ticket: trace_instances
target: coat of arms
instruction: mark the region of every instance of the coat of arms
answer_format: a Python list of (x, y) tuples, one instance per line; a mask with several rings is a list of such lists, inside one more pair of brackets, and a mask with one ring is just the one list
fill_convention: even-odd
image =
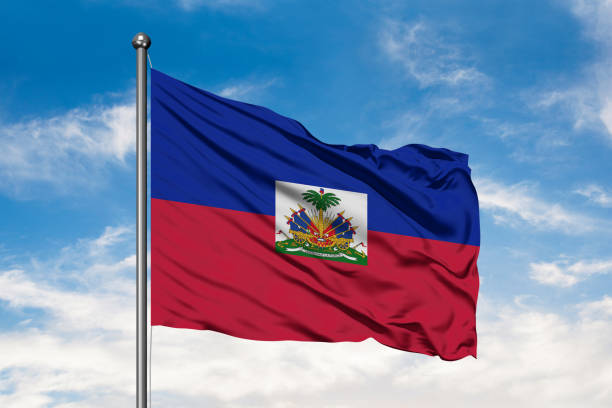
[[(360, 228), (367, 228), (366, 222), (367, 210), (367, 196), (364, 194), (277, 181), (277, 233), (276, 248), (278, 252), (365, 265), (367, 264), (366, 242), (367, 230), (359, 231)], [(285, 208), (278, 208), (283, 204), (293, 202)], [(350, 213), (354, 209), (355, 214)]]

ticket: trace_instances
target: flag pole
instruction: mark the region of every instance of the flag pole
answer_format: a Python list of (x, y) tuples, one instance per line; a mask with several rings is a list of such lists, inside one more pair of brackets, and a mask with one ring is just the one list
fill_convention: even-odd
[(133, 37), (132, 44), (137, 54), (137, 77), (136, 110), (137, 162), (137, 237), (136, 241), (137, 249), (136, 261), (137, 265), (137, 380), (137, 408), (147, 408), (147, 402), (147, 68), (146, 64), (147, 58), (147, 51), (151, 44), (150, 38), (144, 33), (140, 32)]

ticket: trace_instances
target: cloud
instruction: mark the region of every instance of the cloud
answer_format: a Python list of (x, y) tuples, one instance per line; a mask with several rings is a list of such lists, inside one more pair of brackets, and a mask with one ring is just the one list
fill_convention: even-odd
[[(99, 287), (95, 296), (88, 291), (78, 291), (57, 288), (49, 285), (37, 283), (31, 279), (21, 270), (4, 271), (0, 277), (0, 298), (13, 308), (29, 307), (43, 310), (52, 316), (52, 321), (64, 332), (85, 331), (90, 329), (119, 330), (125, 329), (123, 322), (132, 318), (126, 312), (130, 305), (120, 288), (125, 286), (123, 282), (116, 282), (122, 284), (114, 291), (106, 285)], [(105, 309), (104, 314), (99, 313), (101, 309)]]
[(411, 24), (393, 20), (386, 20), (380, 36), (381, 46), (386, 55), (393, 61), (400, 63), (408, 74), (416, 80), (422, 88), (438, 85), (455, 86), (470, 84), (481, 83), (486, 80), (486, 76), (474, 67), (473, 62), (464, 53), (461, 47), (442, 38), (424, 20)]
[(567, 287), (572, 286), (578, 282), (578, 278), (575, 276), (566, 272), (558, 265), (554, 263), (549, 263), (544, 262), (540, 263), (530, 263), (530, 277), (540, 283), (554, 286)]
[(419, 136), (421, 132), (421, 128), (425, 122), (429, 119), (430, 115), (429, 113), (419, 115), (413, 112), (405, 112), (405, 113), (391, 121), (388, 122), (383, 125), (384, 128), (392, 129), (392, 135), (381, 139), (378, 145), (380, 148), (392, 150), (410, 143), (419, 143)]
[(478, 193), (480, 208), (492, 213), (496, 223), (517, 226), (524, 222), (542, 230), (560, 231), (569, 234), (582, 233), (594, 230), (596, 226), (596, 221), (582, 214), (573, 212), (556, 203), (547, 202), (537, 197), (534, 186), (524, 182), (508, 186), (487, 178), (475, 178), (474, 182)]
[(612, 2), (605, 0), (570, 0), (564, 2), (581, 24), (585, 38), (591, 41), (597, 46), (597, 57), (584, 67), (583, 79), (575, 83), (563, 85), (557, 85), (555, 89), (550, 89), (530, 96), (532, 107), (549, 110), (558, 118), (562, 114), (569, 117), (575, 129), (584, 129), (602, 132), (607, 135), (608, 140), (612, 142), (612, 81), (609, 74), (609, 67), (612, 62)]
[[(134, 357), (133, 348), (135, 304), (134, 299), (135, 287), (133, 279), (135, 263), (129, 242), (133, 241), (134, 231), (130, 226), (107, 227), (100, 236), (92, 239), (83, 239), (63, 248), (53, 258), (44, 260), (33, 259), (27, 264), (6, 270), (0, 269), (0, 308), (5, 316), (13, 313), (26, 318), (13, 326), (4, 324), (0, 333), (0, 349), (11, 352), (4, 353), (0, 366), (0, 406), (21, 406), (36, 407), (59, 406), (85, 406), (77, 402), (72, 405), (66, 400), (86, 399), (86, 406), (126, 406), (132, 398)], [(113, 396), (116, 391), (120, 398)]]
[(90, 240), (85, 240), (84, 245), (88, 247), (90, 254), (102, 254), (110, 247), (119, 243), (125, 242), (128, 236), (130, 236), (133, 231), (133, 227), (123, 226), (119, 226), (115, 227), (107, 226), (101, 236), (92, 241)]
[(612, 100), (608, 98), (607, 98), (605, 103), (602, 108), (599, 115), (600, 120), (602, 121), (606, 128), (609, 134), (612, 136)]
[[(612, 380), (612, 372), (609, 368), (612, 361), (612, 353), (603, 350), (612, 346), (612, 327), (609, 316), (598, 313), (589, 320), (579, 319), (575, 321), (559, 314), (530, 310), (526, 311), (502, 306), (491, 320), (479, 324), (479, 343), (480, 351), (478, 360), (464, 359), (453, 365), (443, 365), (431, 360), (405, 367), (395, 380), (397, 385), (428, 395), (432, 399), (428, 406), (444, 406), (445, 402), (461, 406), (532, 407), (552, 406), (561, 407), (575, 407), (579, 406), (602, 407), (612, 401), (612, 393), (606, 384)], [(435, 394), (426, 391), (436, 390)]]
[(426, 95), (419, 108), (406, 111), (382, 124), (382, 129), (390, 133), (379, 141), (379, 147), (392, 150), (410, 143), (421, 143), (425, 137), (430, 145), (442, 145), (447, 147), (452, 141), (441, 139), (437, 133), (429, 128), (432, 124), (451, 117), (465, 117), (470, 110), (474, 109), (473, 99), (465, 97), (466, 93), (443, 92), (445, 93), (431, 93)]
[(439, 124), (445, 122), (452, 124), (457, 123), (451, 119), (463, 120), (473, 117), (474, 111), (493, 102), (489, 93), (491, 81), (485, 74), (477, 69), (475, 59), (470, 54), (468, 48), (459, 44), (443, 32), (444, 23), (432, 24), (422, 19), (415, 22), (408, 22), (391, 19), (383, 19), (378, 35), (379, 47), (385, 57), (395, 66), (400, 67), (400, 80), (405, 81), (406, 77), (414, 80), (421, 89), (419, 103), (412, 108), (396, 114), (394, 118), (382, 124), (382, 128), (389, 132), (378, 141), (381, 148), (392, 149), (422, 140), (425, 134), (430, 144), (447, 145), (453, 141), (444, 140), (444, 131), (438, 128)]
[(612, 195), (604, 190), (601, 186), (594, 184), (590, 184), (583, 188), (575, 190), (574, 192), (587, 198), (591, 201), (603, 207), (612, 207)]
[[(519, 307), (491, 303), (482, 295), (479, 304), (479, 358), (450, 362), (387, 348), (371, 340), (359, 343), (256, 342), (229, 337), (218, 333), (157, 327), (153, 329), (152, 370), (153, 403), (159, 406), (262, 407), (284, 408), (318, 406), (359, 408), (380, 405), (400, 408), (408, 403), (433, 407), (462, 406), (485, 407), (542, 406), (573, 407), (577, 406), (604, 407), (612, 403), (609, 385), (612, 378), (612, 303), (609, 296), (575, 306), (576, 316), (538, 311), (524, 304)], [(9, 350), (0, 361), (0, 406), (57, 407), (93, 407), (126, 406), (134, 403), (134, 368), (134, 292), (132, 249), (125, 244), (133, 240), (134, 229), (125, 226), (107, 228), (98, 238), (82, 239), (62, 249), (55, 257), (14, 269), (0, 271), (0, 309), (3, 314), (18, 313), (33, 321), (4, 327), (0, 333), (0, 350)], [(575, 266), (576, 272), (588, 266)]]
[(275, 85), (278, 81), (275, 77), (266, 81), (257, 83), (255, 82), (245, 82), (229, 85), (221, 89), (218, 93), (219, 95), (227, 98), (241, 100), (243, 101), (255, 98), (265, 90), (271, 86)]
[[(134, 303), (125, 295), (133, 295), (132, 275), (135, 269), (135, 255), (128, 253), (123, 256), (115, 254), (117, 248), (122, 248), (122, 252), (130, 250), (128, 239), (133, 237), (134, 229), (127, 226), (107, 227), (102, 235), (94, 239), (79, 239), (75, 244), (62, 248), (54, 259), (41, 261), (34, 258), (29, 265), (2, 271), (0, 275), (0, 299), (11, 309), (27, 307), (41, 310), (51, 316), (50, 320), (61, 333), (69, 333), (100, 329), (107, 331), (120, 331), (126, 329), (124, 322), (131, 317), (126, 314)], [(32, 323), (41, 323), (39, 315)]]
[(582, 260), (572, 263), (565, 259), (555, 262), (546, 262), (530, 263), (530, 278), (540, 283), (552, 286), (566, 287), (570, 287), (581, 281), (586, 279), (591, 276), (599, 274), (607, 274), (612, 273), (612, 260)]
[[(555, 121), (559, 122), (559, 113), (563, 114), (562, 118), (571, 122), (572, 127), (574, 131), (583, 130), (599, 131), (606, 130), (604, 121), (602, 125), (602, 119), (607, 119), (607, 114), (603, 113), (602, 100), (604, 96), (598, 88), (602, 84), (594, 80), (592, 83), (586, 82), (571, 86), (565, 89), (558, 89), (542, 91), (538, 91), (533, 94), (528, 93), (526, 104), (535, 111), (553, 113)], [(594, 70), (599, 69), (594, 66), (587, 69)]]
[(100, 170), (103, 166), (110, 163), (120, 166), (125, 166), (125, 158), (135, 150), (135, 115), (134, 106), (129, 104), (117, 104), (109, 106), (95, 106), (74, 109), (59, 115), (46, 118), (38, 118), (10, 124), (0, 123), (0, 149), (3, 153), (0, 157), (0, 190), (19, 196), (26, 196), (31, 192), (27, 189), (36, 183), (52, 187), (57, 191), (63, 191), (76, 185), (83, 187), (94, 185)]
[(606, 295), (599, 301), (588, 302), (578, 305), (580, 312), (580, 314), (584, 320), (592, 320), (597, 321), (603, 316), (612, 317), (612, 297)]
[(597, 41), (608, 45), (612, 44), (612, 3), (608, 0), (570, 0), (569, 4), (572, 11), (577, 17), (581, 19), (584, 24), (584, 30), (587, 35)]

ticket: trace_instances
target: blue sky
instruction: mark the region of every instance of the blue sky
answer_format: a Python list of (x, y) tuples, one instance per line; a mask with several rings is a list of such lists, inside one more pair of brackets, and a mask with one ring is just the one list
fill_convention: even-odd
[(153, 337), (153, 402), (160, 406), (263, 407), (362, 407), (375, 405), (476, 406), (611, 406), (612, 373), (612, 185), (610, 181), (612, 145), (612, 5), (606, 0), (504, 1), (323, 2), (216, 0), (151, 1), (145, 8), (135, 1), (13, 2), (2, 5), (0, 36), (5, 39), (0, 56), (0, 346), (0, 406), (38, 407), (127, 406), (133, 399), (134, 234), (135, 210), (134, 102), (135, 54), (129, 41), (136, 32), (145, 31), (152, 37), (151, 58), (154, 67), (179, 79), (231, 98), (260, 104), (299, 121), (326, 143), (373, 143), (389, 149), (417, 142), (468, 153), (481, 207), (480, 297), (478, 314), (479, 358), (452, 363), (385, 348), (372, 341), (356, 344), (263, 343), (240, 340), (213, 333), (154, 328)]

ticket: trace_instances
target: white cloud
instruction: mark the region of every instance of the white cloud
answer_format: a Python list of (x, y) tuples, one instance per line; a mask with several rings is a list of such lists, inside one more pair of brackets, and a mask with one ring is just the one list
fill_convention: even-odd
[(393, 119), (383, 123), (382, 127), (385, 131), (390, 133), (390, 135), (382, 138), (377, 145), (384, 149), (395, 149), (410, 143), (421, 143), (426, 136), (429, 146), (441, 145), (447, 148), (454, 142), (451, 140), (444, 140), (427, 130), (427, 126), (433, 122), (454, 116), (466, 116), (466, 112), (474, 108), (473, 100), (470, 98), (465, 98), (465, 92), (461, 95), (451, 93), (441, 94), (431, 94), (427, 95), (420, 108), (404, 112)]
[(572, 286), (578, 282), (578, 278), (562, 269), (557, 263), (551, 263), (542, 262), (538, 263), (530, 263), (530, 277), (540, 283), (554, 286), (567, 287)]
[(90, 255), (99, 254), (104, 252), (108, 248), (118, 243), (124, 242), (129, 235), (134, 232), (132, 227), (124, 226), (119, 226), (115, 227), (107, 226), (101, 236), (92, 241), (88, 240), (83, 241), (89, 246)]
[(447, 147), (454, 142), (447, 140), (436, 131), (432, 132), (429, 127), (451, 118), (462, 118), (471, 117), (475, 108), (491, 103), (487, 92), (490, 88), (490, 79), (476, 67), (475, 58), (471, 57), (467, 46), (460, 45), (440, 28), (443, 24), (431, 24), (423, 20), (412, 22), (388, 19), (382, 21), (379, 33), (379, 46), (384, 56), (395, 65), (400, 67), (401, 76), (413, 79), (424, 91), (419, 105), (396, 116), (381, 126), (389, 132), (378, 143), (381, 148), (394, 149), (409, 143), (421, 142), (425, 133), (430, 145), (443, 145)]
[(426, 23), (422, 21), (412, 24), (391, 20), (386, 20), (381, 35), (381, 47), (390, 59), (399, 63), (403, 66), (408, 74), (416, 79), (422, 88), (434, 85), (440, 85), (455, 86), (469, 84), (481, 83), (486, 80), (486, 76), (477, 69), (459, 46), (442, 38)]
[(605, 126), (609, 134), (612, 136), (612, 100), (609, 98), (607, 98), (604, 105), (600, 112), (599, 117)]
[[(232, 408), (243, 407), (272, 407), (285, 408), (317, 406), (363, 408), (378, 405), (400, 408), (409, 404), (436, 407), (458, 406), (487, 407), (540, 406), (573, 407), (577, 406), (604, 407), (612, 404), (609, 385), (612, 380), (612, 305), (610, 297), (577, 305), (575, 317), (538, 311), (524, 304), (519, 307), (494, 305), (481, 296), (479, 303), (479, 358), (450, 362), (387, 348), (371, 340), (361, 343), (256, 342), (229, 337), (218, 333), (155, 327), (153, 333), (152, 368), (153, 403), (159, 406), (201, 406)], [(28, 325), (5, 326), (0, 334), (0, 350), (11, 350), (0, 359), (0, 406), (57, 407), (103, 407), (132, 405), (134, 400), (134, 263), (128, 260), (132, 255), (125, 244), (134, 237), (124, 226), (106, 230), (99, 238), (81, 240), (62, 250), (56, 258), (17, 270), (0, 271), (0, 307), (4, 313), (17, 312), (34, 320)], [(77, 279), (73, 269), (80, 265), (87, 282)], [(588, 269), (587, 263), (574, 263), (575, 273)], [(46, 317), (41, 318), (32, 309), (44, 311)]]
[(278, 82), (276, 78), (273, 78), (266, 81), (260, 82), (245, 82), (229, 85), (221, 89), (218, 93), (219, 95), (227, 98), (245, 101), (258, 96), (260, 94), (266, 89), (274, 85)]
[(587, 302), (579, 305), (580, 313), (583, 319), (588, 320), (593, 320), (597, 321), (603, 316), (612, 317), (612, 297), (606, 295), (599, 301)]
[(520, 183), (509, 186), (486, 178), (475, 178), (474, 182), (477, 190), (480, 208), (492, 213), (497, 223), (518, 226), (521, 221), (543, 230), (555, 230), (570, 234), (587, 232), (595, 229), (595, 221), (584, 215), (572, 212), (557, 203), (550, 203), (538, 198), (534, 186), (527, 183)]
[[(607, 385), (612, 379), (612, 353), (608, 350), (612, 344), (612, 328), (609, 317), (601, 314), (589, 321), (583, 320), (574, 321), (559, 314), (534, 311), (524, 311), (502, 307), (493, 319), (479, 324), (479, 356), (477, 360), (465, 359), (451, 365), (444, 365), (432, 360), (408, 366), (394, 379), (397, 385), (429, 395), (431, 399), (429, 406), (440, 406), (452, 402), (459, 406), (532, 407), (552, 406), (559, 407), (604, 407), (612, 401), (612, 393)], [(434, 395), (422, 390), (437, 390)]]
[(612, 81), (609, 74), (609, 67), (612, 62), (612, 3), (608, 0), (570, 0), (563, 2), (569, 5), (570, 10), (581, 23), (586, 37), (597, 45), (597, 58), (584, 67), (583, 78), (576, 83), (563, 85), (558, 85), (556, 89), (546, 91), (535, 97), (529, 97), (535, 101), (531, 105), (536, 108), (551, 109), (559, 118), (558, 112), (568, 115), (573, 122), (574, 129), (585, 129), (603, 131), (612, 142)]
[(96, 184), (98, 170), (107, 163), (124, 166), (126, 156), (135, 150), (135, 108), (127, 103), (108, 106), (98, 106), (74, 109), (54, 117), (26, 120), (18, 123), (0, 124), (0, 149), (3, 153), (0, 157), (0, 190), (20, 196), (28, 195), (28, 189), (32, 184), (41, 183), (61, 191), (76, 185), (86, 188)]
[(384, 124), (383, 127), (392, 129), (393, 133), (391, 136), (383, 138), (378, 144), (380, 148), (392, 150), (410, 143), (419, 143), (420, 128), (424, 124), (431, 114), (427, 113), (420, 115), (410, 112), (406, 112), (395, 119)]
[(117, 278), (108, 280), (121, 284), (118, 290), (113, 290), (106, 285), (106, 287), (99, 287), (97, 291), (85, 292), (57, 288), (44, 283), (38, 283), (28, 277), (23, 270), (11, 270), (3, 272), (0, 276), (0, 298), (13, 308), (29, 307), (43, 310), (53, 316), (52, 321), (58, 326), (58, 330), (65, 332), (95, 330), (93, 329), (116, 330), (121, 330), (125, 329), (123, 322), (132, 318), (127, 312), (131, 305), (119, 289), (124, 286), (124, 282), (117, 282)]
[(612, 207), (612, 195), (606, 191), (600, 186), (595, 184), (591, 184), (579, 189), (574, 192), (587, 198), (591, 201), (603, 207)]
[(581, 260), (571, 264), (566, 258), (556, 262), (539, 262), (530, 264), (530, 277), (540, 283), (553, 286), (566, 287), (572, 286), (579, 282), (584, 280), (593, 275), (600, 274), (607, 274), (612, 273), (612, 260)]
[(606, 45), (612, 45), (612, 2), (609, 0), (570, 0), (569, 3), (573, 13), (583, 21), (586, 34), (592, 38)]
[[(11, 352), (4, 353), (0, 363), (0, 406), (21, 406), (36, 407), (59, 406), (125, 406), (132, 400), (134, 359), (133, 348), (135, 303), (133, 298), (135, 291), (133, 278), (135, 265), (127, 240), (133, 238), (133, 229), (124, 226), (106, 228), (102, 235), (93, 239), (83, 239), (60, 250), (56, 257), (48, 260), (32, 260), (29, 264), (8, 270), (0, 270), (0, 306), (5, 314), (16, 313), (28, 318), (10, 328), (5, 326), (0, 333), (0, 349)], [(62, 393), (75, 394), (69, 399), (78, 398), (81, 392), (87, 395), (85, 403), (62, 404), (66, 397)]]
[[(528, 95), (527, 100), (528, 106), (536, 111), (545, 111), (552, 112), (557, 123), (560, 117), (564, 120), (568, 120), (572, 123), (573, 130), (587, 130), (598, 131), (605, 130), (605, 126), (602, 125), (602, 96), (600, 88), (601, 84), (597, 82), (583, 82), (564, 89), (547, 90)], [(593, 70), (598, 69), (595, 67), (589, 67), (588, 69)], [(562, 112), (562, 116), (558, 115)]]

